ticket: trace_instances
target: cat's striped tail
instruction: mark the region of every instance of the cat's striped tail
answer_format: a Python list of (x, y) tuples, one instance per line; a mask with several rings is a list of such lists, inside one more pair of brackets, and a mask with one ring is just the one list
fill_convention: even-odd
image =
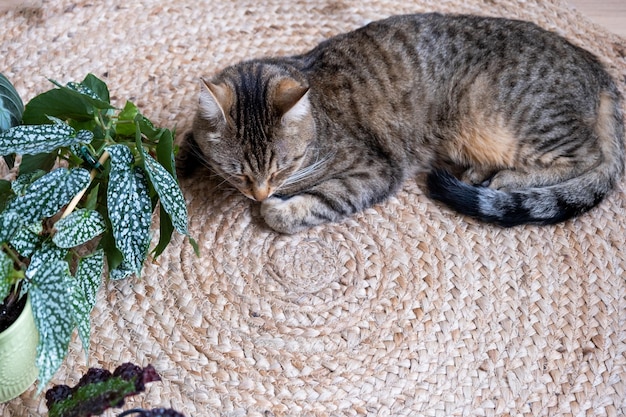
[(620, 110), (619, 100), (602, 100), (601, 106), (610, 104), (610, 108), (600, 109), (595, 130), (602, 155), (601, 162), (581, 175), (554, 185), (509, 191), (504, 191), (466, 184), (445, 170), (435, 170), (428, 175), (427, 182), (428, 191), (431, 198), (442, 202), (459, 212), (485, 221), (508, 227), (524, 224), (554, 224), (586, 212), (595, 206), (610, 192), (624, 172), (624, 127)]

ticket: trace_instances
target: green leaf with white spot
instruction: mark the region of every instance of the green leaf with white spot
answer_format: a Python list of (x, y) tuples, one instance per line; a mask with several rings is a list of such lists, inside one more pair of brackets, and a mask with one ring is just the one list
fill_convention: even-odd
[(80, 209), (73, 212), (66, 217), (61, 219), (54, 224), (57, 231), (53, 237), (54, 244), (62, 248), (73, 248), (89, 241), (101, 234), (106, 228), (106, 224), (104, 219), (100, 213), (94, 210)]
[(21, 123), (24, 106), (22, 101), (17, 92), (9, 80), (4, 75), (0, 74), (0, 131), (6, 130)]
[(36, 199), (40, 200), (39, 204), (35, 204), (31, 206), (41, 217), (50, 217), (58, 212), (60, 208), (69, 203), (74, 196), (88, 186), (91, 180), (89, 171), (81, 168), (68, 169), (64, 168), (58, 168), (38, 179), (29, 186), (23, 198)]
[(21, 220), (19, 214), (14, 212), (8, 212), (6, 211), (0, 214), (0, 244), (8, 242), (20, 227)]
[(48, 153), (54, 151), (60, 147), (67, 147), (73, 144), (87, 139), (89, 135), (85, 133), (78, 134), (72, 127), (66, 124), (57, 124), (25, 125), (16, 126), (0, 133), (0, 155), (6, 155), (14, 153), (24, 155), (32, 155), (42, 153)]
[(131, 276), (137, 272), (130, 265), (125, 261), (124, 261), (115, 268), (111, 270), (109, 275), (112, 280), (121, 280)]
[(95, 305), (97, 293), (102, 281), (102, 276), (104, 269), (104, 251), (100, 249), (88, 256), (81, 259), (75, 275), (75, 277), (79, 284), (86, 298), (90, 312), (94, 305)]
[(80, 143), (85, 144), (89, 144), (94, 138), (94, 134), (92, 131), (86, 130), (78, 130), (76, 134), (77, 139)]
[(91, 326), (90, 317), (91, 309), (83, 290), (77, 281), (70, 279), (69, 282), (69, 286), (71, 310), (74, 323), (78, 329), (78, 333), (88, 362), (88, 356), (90, 344), (90, 330)]
[(144, 158), (146, 170), (154, 188), (158, 195), (162, 206), (169, 215), (176, 230), (180, 233), (186, 235), (188, 234), (188, 225), (187, 223), (188, 215), (186, 203), (184, 197), (176, 179), (158, 162), (146, 152), (142, 150)]
[(110, 94), (106, 83), (101, 80), (90, 72), (81, 82), (82, 85), (90, 89), (94, 94), (97, 99), (103, 102), (108, 103), (110, 102)]
[(41, 244), (41, 234), (43, 230), (41, 223), (35, 224), (23, 227), (17, 231), (10, 241), (10, 243), (17, 252), (23, 257), (30, 257)]
[(50, 241), (45, 241), (41, 246), (31, 257), (30, 263), (26, 271), (26, 277), (31, 278), (41, 269), (45, 269), (50, 264), (58, 260), (64, 260), (68, 253), (68, 249), (60, 248)]
[(11, 288), (11, 277), (13, 269), (13, 262), (7, 254), (0, 250), (0, 303), (9, 295)]
[(70, 287), (69, 268), (67, 262), (60, 260), (55, 260), (46, 264), (46, 268), (39, 268), (32, 277), (32, 283), (30, 291), (34, 320), (39, 333), (39, 343), (37, 349), (36, 364), (39, 370), (39, 382), (38, 393), (42, 391), (61, 365), (67, 353), (70, 340), (74, 327), (74, 321), (70, 299)]
[[(7, 224), (7, 229), (0, 232), (0, 241), (4, 241), (7, 235), (9, 239), (23, 226), (34, 223), (46, 217), (50, 217), (57, 213), (63, 206), (69, 203), (74, 196), (90, 183), (90, 175), (88, 171), (80, 168), (72, 169), (58, 168), (36, 180), (26, 188), (23, 195), (17, 197), (10, 201), (3, 214), (15, 220), (12, 224)], [(3, 225), (7, 223), (5, 218)]]
[(82, 94), (87, 96), (95, 100), (99, 100), (100, 99), (96, 93), (88, 87), (80, 83), (74, 82), (71, 82), (67, 83), (67, 88), (68, 88)]
[(30, 289), (34, 282), (32, 278), (41, 270), (46, 269), (51, 264), (60, 260), (65, 260), (69, 250), (57, 247), (52, 241), (44, 241), (36, 252), (31, 256), (30, 263), (25, 273), (25, 275), (28, 279), (22, 281), (22, 286), (20, 296), (25, 295)]
[(108, 213), (116, 246), (123, 255), (126, 268), (139, 275), (143, 264), (146, 258), (150, 240), (150, 231), (152, 208), (147, 181), (142, 170), (133, 166), (134, 159), (129, 148), (123, 145), (115, 145), (106, 148), (111, 156), (111, 167), (107, 192), (107, 199)]
[(11, 186), (12, 190), (16, 195), (20, 196), (25, 194), (29, 186), (36, 180), (40, 178), (46, 174), (46, 172), (40, 170), (38, 171), (33, 171), (27, 174), (23, 174), (18, 176), (15, 180), (11, 182)]

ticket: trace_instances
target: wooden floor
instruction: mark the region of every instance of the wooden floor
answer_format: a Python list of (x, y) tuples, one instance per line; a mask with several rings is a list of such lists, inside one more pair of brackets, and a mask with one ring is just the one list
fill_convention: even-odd
[(626, 37), (626, 0), (567, 0), (574, 8), (581, 12), (593, 21), (599, 24), (609, 30), (622, 36)]

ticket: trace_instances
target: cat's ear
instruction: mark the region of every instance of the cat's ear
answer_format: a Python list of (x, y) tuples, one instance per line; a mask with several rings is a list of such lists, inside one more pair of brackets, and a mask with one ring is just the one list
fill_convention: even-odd
[(283, 121), (285, 122), (301, 120), (310, 113), (310, 104), (308, 96), (309, 86), (292, 79), (288, 78), (279, 81), (274, 94), (274, 103), (277, 109), (283, 116)]
[(199, 108), (202, 115), (209, 120), (220, 120), (226, 122), (228, 110), (233, 105), (233, 92), (227, 85), (221, 84), (216, 84), (204, 79), (201, 79), (203, 86), (200, 95), (200, 102)]

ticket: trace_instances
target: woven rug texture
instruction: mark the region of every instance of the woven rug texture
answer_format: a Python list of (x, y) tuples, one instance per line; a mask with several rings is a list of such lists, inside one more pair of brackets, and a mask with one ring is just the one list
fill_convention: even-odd
[[(147, 386), (147, 392), (128, 402), (127, 407), (171, 407), (188, 416), (626, 416), (626, 198), (623, 178), (615, 192), (597, 208), (579, 218), (556, 226), (503, 229), (467, 219), (429, 200), (415, 181), (408, 181), (397, 196), (342, 223), (322, 226), (291, 236), (279, 235), (264, 227), (258, 206), (205, 172), (181, 183), (189, 206), (191, 232), (201, 246), (199, 258), (181, 235), (156, 262), (147, 264), (141, 277), (103, 284), (92, 317), (92, 347), (87, 364), (77, 336), (54, 382), (74, 385), (89, 365), (112, 369), (125, 361), (154, 366), (164, 380)], [(11, 10), (0, 13), (0, 71), (13, 81), (25, 101), (52, 87), (48, 80), (81, 81), (90, 71), (107, 82), (118, 108), (130, 99), (157, 125), (177, 128), (178, 138), (192, 125), (202, 75), (212, 75), (228, 64), (252, 57), (301, 53), (331, 36), (394, 14), (434, 11), (500, 16), (533, 21), (596, 53), (626, 92), (626, 40), (605, 32), (559, 0), (273, 0), (267, 1), (43, 0), (26, 10)], [(18, 398), (0, 406), (0, 416), (46, 416), (45, 401), (33, 387)]]

